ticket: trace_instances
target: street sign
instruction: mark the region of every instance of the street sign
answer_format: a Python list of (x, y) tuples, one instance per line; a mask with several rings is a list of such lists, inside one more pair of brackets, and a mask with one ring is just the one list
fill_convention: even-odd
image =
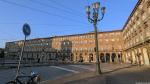
[(31, 32), (31, 30), (29, 24), (25, 23), (23, 26), (23, 32), (25, 36), (29, 36)]
[(31, 32), (30, 26), (26, 23), (23, 25), (23, 32), (25, 36), (24, 42), (21, 50), (21, 55), (19, 57), (19, 61), (17, 71), (15, 80), (16, 79), (17, 79), (19, 74), (21, 62), (24, 50), (24, 48), (27, 36), (29, 36)]

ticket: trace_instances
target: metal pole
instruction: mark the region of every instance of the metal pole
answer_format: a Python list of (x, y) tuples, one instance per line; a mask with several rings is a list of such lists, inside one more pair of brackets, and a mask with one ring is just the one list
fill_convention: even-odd
[(17, 71), (16, 77), (18, 77), (20, 69), (20, 66), (23, 54), (25, 44), (26, 40), (26, 34), (25, 36), (24, 43), (23, 44), (20, 57), (18, 66)]
[(100, 67), (99, 55), (98, 50), (98, 43), (97, 32), (97, 28), (96, 24), (97, 26), (97, 21), (94, 21), (94, 25), (95, 35), (95, 46), (96, 58), (96, 66), (97, 64), (96, 69), (98, 74), (102, 74)]

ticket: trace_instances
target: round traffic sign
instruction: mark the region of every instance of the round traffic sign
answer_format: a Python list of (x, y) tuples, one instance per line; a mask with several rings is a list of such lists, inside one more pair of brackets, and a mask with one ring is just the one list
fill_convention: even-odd
[(31, 30), (29, 24), (25, 23), (23, 26), (23, 32), (25, 36), (29, 36), (31, 32)]

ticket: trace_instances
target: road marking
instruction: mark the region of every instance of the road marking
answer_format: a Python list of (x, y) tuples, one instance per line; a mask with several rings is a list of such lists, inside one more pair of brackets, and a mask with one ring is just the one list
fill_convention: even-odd
[[(86, 69), (91, 71), (95, 71), (95, 68), (92, 68), (88, 66), (82, 65), (68, 65), (71, 66), (79, 68)], [(111, 70), (106, 68), (102, 68), (103, 71), (113, 71)]]
[(104, 68), (102, 70), (106, 72), (113, 71), (113, 70), (108, 69)]
[(80, 73), (77, 71), (73, 70), (61, 67), (55, 66), (49, 66), (51, 67), (63, 70), (75, 73)]
[(71, 66), (79, 68), (86, 69), (91, 71), (95, 71), (95, 68), (87, 67), (89, 66), (79, 65), (68, 65)]

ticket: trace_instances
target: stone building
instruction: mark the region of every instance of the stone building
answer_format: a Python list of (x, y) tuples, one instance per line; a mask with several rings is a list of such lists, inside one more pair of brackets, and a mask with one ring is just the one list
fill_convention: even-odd
[[(57, 36), (53, 38), (52, 43), (52, 47), (61, 52), (59, 53), (61, 54), (65, 54), (65, 55), (70, 57), (70, 60), (80, 62), (80, 61), (89, 62), (96, 62), (96, 58), (94, 49), (95, 47), (94, 33), (87, 33), (83, 34), (70, 35), (64, 36)], [(122, 54), (122, 46), (123, 48), (122, 41), (122, 34), (120, 30), (116, 30), (118, 31), (99, 32), (98, 35), (99, 52), (99, 56), (102, 62), (113, 62), (118, 61), (115, 59), (121, 58)]]
[[(62, 36), (57, 36), (46, 38), (42, 38), (27, 40), (26, 44), (25, 45), (23, 57), (23, 60), (37, 61), (40, 59), (42, 61), (47, 62), (50, 60), (54, 59), (58, 60), (62, 60), (78, 62), (95, 62), (96, 60), (95, 52), (94, 50), (95, 46), (94, 33), (87, 33), (83, 34), (79, 34)], [(98, 33), (99, 45), (99, 56), (102, 62), (117, 62), (116, 58), (117, 59), (121, 59), (122, 53), (122, 46), (123, 48), (122, 41), (122, 35), (121, 30), (115, 30), (117, 31), (100, 32)], [(22, 44), (23, 46), (23, 41), (17, 41), (13, 42), (7, 42), (6, 44), (7, 58), (10, 59), (18, 60), (21, 50)]]
[[(24, 51), (22, 59), (26, 62), (30, 61), (33, 62), (41, 62), (39, 61), (43, 62), (47, 62), (48, 58), (47, 60), (47, 53), (50, 52), (52, 53), (55, 52), (55, 49), (52, 49), (51, 40), (52, 42), (51, 38), (39, 38), (35, 39), (27, 40), (25, 44)], [(7, 42), (5, 47), (7, 55), (6, 54), (6, 59), (18, 60), (20, 55), (21, 55), (21, 52), (23, 44), (23, 40), (19, 41), (9, 42)]]
[(150, 59), (150, 0), (139, 0), (137, 4), (132, 12), (124, 26), (123, 30), (123, 34), (124, 48), (123, 53), (124, 61), (126, 62), (130, 62), (134, 64), (134, 63), (139, 64), (144, 64), (149, 65)]
[[(103, 32), (98, 32), (99, 56), (101, 62), (120, 62), (136, 64), (140, 64), (149, 65), (150, 63), (150, 0), (139, 0), (136, 5), (134, 9), (130, 15), (122, 30), (111, 31)], [(38, 61), (40, 58), (40, 61), (48, 62), (50, 60), (57, 60), (79, 62), (96, 62), (95, 47), (94, 32), (89, 32), (91, 33), (77, 34), (73, 35), (57, 36), (46, 38), (32, 39), (27, 41), (25, 49), (25, 53), (23, 59), (25, 60), (27, 59), (33, 61)], [(13, 42), (8, 42), (6, 43), (6, 47), (7, 57), (10, 59), (18, 59), (23, 41), (17, 41)]]

